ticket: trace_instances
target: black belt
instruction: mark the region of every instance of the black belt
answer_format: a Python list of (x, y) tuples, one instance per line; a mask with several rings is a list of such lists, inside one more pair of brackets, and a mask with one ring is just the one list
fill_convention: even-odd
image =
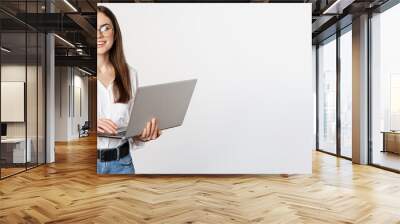
[(104, 162), (118, 160), (121, 158), (126, 157), (124, 156), (129, 155), (129, 142), (125, 142), (123, 145), (116, 147), (118, 148), (107, 149), (97, 150), (97, 158), (100, 159), (101, 162)]

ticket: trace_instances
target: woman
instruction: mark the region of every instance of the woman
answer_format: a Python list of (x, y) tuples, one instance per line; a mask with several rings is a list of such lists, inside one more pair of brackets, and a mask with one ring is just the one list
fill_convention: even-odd
[[(97, 103), (97, 131), (101, 133), (116, 133), (118, 128), (127, 126), (133, 105), (133, 100), (137, 86), (137, 72), (132, 68), (128, 67), (124, 56), (120, 29), (117, 20), (111, 11), (107, 8), (103, 6), (97, 6), (97, 90), (98, 94)], [(132, 174), (135, 172), (132, 160), (133, 150), (141, 146), (146, 141), (153, 140), (159, 137), (160, 133), (157, 120), (153, 118), (147, 124), (140, 135), (134, 137), (128, 140), (124, 140), (111, 138), (97, 137), (97, 155), (97, 173), (102, 174)]]

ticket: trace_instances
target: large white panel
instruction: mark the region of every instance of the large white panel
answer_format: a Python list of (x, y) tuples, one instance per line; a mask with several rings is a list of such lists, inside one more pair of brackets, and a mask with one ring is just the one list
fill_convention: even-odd
[(313, 147), (313, 103), (311, 58), (311, 4), (306, 4), (114, 4), (102, 4), (108, 7), (115, 13), (122, 30), (125, 53), (129, 64), (138, 70), (139, 86), (197, 77), (198, 82), (183, 126), (165, 131), (158, 140), (147, 143), (145, 148), (135, 152), (134, 161), (136, 173), (141, 174), (162, 173), (192, 174), (299, 173), (311, 173), (311, 151)]
[(1, 122), (24, 122), (24, 95), (25, 93), (24, 82), (1, 82)]

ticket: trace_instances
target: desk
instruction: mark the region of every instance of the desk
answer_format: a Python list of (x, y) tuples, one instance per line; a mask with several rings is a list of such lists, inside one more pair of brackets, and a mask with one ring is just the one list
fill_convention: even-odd
[(25, 138), (7, 138), (5, 139), (1, 139), (1, 154), (2, 160), (5, 160), (5, 163), (20, 163), (31, 162), (31, 148), (32, 142), (30, 138), (27, 138), (27, 143), (26, 152), (25, 149)]
[(384, 132), (380, 132), (383, 133), (383, 152), (390, 152), (398, 154), (400, 154), (400, 133), (399, 131), (395, 132), (390, 131), (386, 131)]

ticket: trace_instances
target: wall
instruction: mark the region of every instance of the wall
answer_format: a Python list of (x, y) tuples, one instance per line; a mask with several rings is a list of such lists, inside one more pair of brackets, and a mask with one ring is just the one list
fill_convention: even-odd
[(68, 127), (69, 105), (68, 101), (69, 99), (69, 95), (68, 86), (69, 82), (68, 67), (55, 67), (55, 141), (68, 141)]
[[(55, 141), (67, 141), (79, 138), (78, 137), (78, 124), (83, 125), (84, 122), (88, 120), (88, 78), (84, 76), (80, 71), (75, 68), (67, 67), (56, 67), (55, 72)], [(81, 105), (81, 114), (78, 107), (78, 106)], [(81, 101), (79, 104), (79, 94)]]
[[(78, 124), (83, 125), (85, 121), (88, 121), (88, 104), (89, 106), (88, 99), (88, 77), (86, 77), (80, 76), (83, 74), (76, 70), (75, 70), (73, 86), (74, 86), (74, 93), (73, 91), (74, 96), (72, 96), (74, 102), (72, 102), (73, 106), (72, 111), (72, 115), (73, 119), (71, 121), (71, 125), (72, 129), (71, 132), (72, 138), (77, 138), (79, 135), (78, 128), (77, 130)], [(75, 73), (78, 72), (78, 74)]]
[(197, 78), (198, 82), (189, 108), (183, 126), (165, 131), (157, 141), (147, 142), (144, 149), (135, 151), (134, 157), (135, 169), (138, 174), (157, 173), (201, 174), (288, 173), (311, 173), (311, 150), (313, 146), (313, 110), (311, 30), (311, 4), (111, 4), (106, 4), (117, 16), (122, 32), (126, 57), (129, 64), (138, 70), (140, 86), (192, 78)]

